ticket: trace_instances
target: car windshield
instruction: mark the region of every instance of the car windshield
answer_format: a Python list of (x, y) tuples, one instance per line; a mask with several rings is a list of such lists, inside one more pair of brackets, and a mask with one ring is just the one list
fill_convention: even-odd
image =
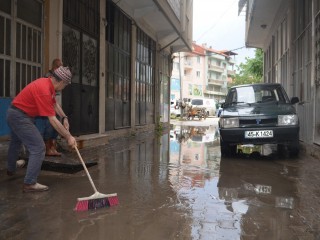
[(289, 103), (289, 99), (284, 90), (280, 85), (267, 85), (269, 84), (263, 85), (264, 84), (260, 85), (242, 86), (241, 86), (230, 89), (226, 99), (226, 104), (245, 104), (262, 103), (273, 102), (275, 101), (281, 103)]
[(193, 99), (191, 102), (192, 105), (203, 105), (203, 100), (201, 99)]

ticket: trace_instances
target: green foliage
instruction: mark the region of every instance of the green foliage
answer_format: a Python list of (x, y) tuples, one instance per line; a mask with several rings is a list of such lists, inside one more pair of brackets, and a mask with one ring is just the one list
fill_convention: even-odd
[(155, 127), (155, 133), (158, 138), (160, 138), (163, 134), (164, 127), (162, 122), (161, 121), (162, 116), (159, 116), (157, 119)]
[(255, 57), (253, 58), (246, 58), (246, 62), (242, 63), (238, 66), (238, 70), (234, 79), (232, 83), (230, 83), (229, 87), (236, 85), (258, 83), (262, 82), (263, 72), (263, 51), (260, 49), (256, 49), (255, 52)]

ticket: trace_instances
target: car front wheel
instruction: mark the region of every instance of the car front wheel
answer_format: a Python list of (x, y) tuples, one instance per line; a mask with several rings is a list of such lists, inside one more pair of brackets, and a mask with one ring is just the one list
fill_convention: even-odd
[(299, 154), (299, 140), (295, 140), (294, 142), (288, 145), (288, 150), (290, 158), (291, 157), (297, 157)]
[(234, 145), (231, 145), (227, 143), (225, 143), (220, 137), (220, 142), (221, 156), (230, 156), (236, 153), (236, 147), (238, 146)]

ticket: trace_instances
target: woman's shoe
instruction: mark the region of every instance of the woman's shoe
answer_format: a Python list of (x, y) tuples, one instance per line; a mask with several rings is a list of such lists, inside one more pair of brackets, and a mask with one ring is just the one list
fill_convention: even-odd
[(56, 141), (52, 139), (49, 140), (45, 142), (46, 148), (46, 156), (61, 156), (62, 154), (56, 150)]
[(36, 184), (24, 184), (23, 187), (23, 192), (41, 192), (49, 190), (49, 187), (45, 185), (43, 185), (39, 183), (34, 183)]

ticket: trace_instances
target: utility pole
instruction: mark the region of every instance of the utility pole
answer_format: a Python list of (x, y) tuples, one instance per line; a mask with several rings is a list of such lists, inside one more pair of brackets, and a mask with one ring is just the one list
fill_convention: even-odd
[[(180, 118), (182, 121), (183, 111), (182, 107), (182, 103), (183, 97), (182, 99), (183, 86), (182, 82), (181, 65), (181, 54), (179, 51), (179, 71), (180, 87), (180, 104), (179, 102), (180, 110)], [(182, 132), (183, 134), (182, 128), (182, 124), (180, 127), (180, 133), (179, 137), (180, 141), (179, 150), (179, 165), (181, 165), (182, 161)]]
[(182, 76), (181, 71), (181, 56), (179, 51), (179, 71), (180, 87), (180, 105), (179, 103), (180, 109), (180, 118), (182, 118), (183, 114), (182, 104), (183, 98), (182, 94), (183, 90)]

